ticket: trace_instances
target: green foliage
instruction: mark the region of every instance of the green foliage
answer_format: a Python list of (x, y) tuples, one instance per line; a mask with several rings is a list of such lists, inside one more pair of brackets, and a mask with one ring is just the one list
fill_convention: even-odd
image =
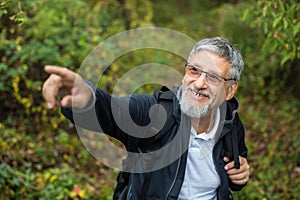
[[(243, 18), (251, 18), (253, 21), (252, 26), (258, 27), (262, 29), (263, 34), (267, 37), (263, 44), (263, 51), (266, 51), (267, 54), (278, 55), (280, 60), (280, 65), (283, 66), (286, 62), (295, 60), (300, 58), (299, 49), (300, 40), (299, 36), (300, 32), (300, 25), (299, 21), (300, 11), (300, 4), (295, 1), (286, 1), (278, 0), (272, 1), (260, 0), (257, 4), (248, 10), (245, 11)], [(256, 17), (256, 21), (252, 19)]]
[(94, 195), (106, 197), (113, 192), (112, 191), (109, 186), (103, 186), (103, 190), (97, 192), (95, 187), (91, 185), (94, 178), (82, 174), (75, 176), (76, 172), (72, 168), (68, 167), (58, 168), (52, 168), (45, 170), (41, 172), (34, 172), (29, 169), (21, 169), (21, 170), (11, 167), (6, 164), (0, 164), (0, 198), (3, 199), (45, 199), (90, 199), (94, 198)]
[[(0, 141), (1, 154), (0, 175), (0, 199), (91, 199), (95, 196), (102, 196), (106, 197), (112, 193), (113, 184), (113, 180), (109, 180), (109, 173), (113, 177), (113, 172), (110, 172), (89, 155), (87, 151), (82, 149), (81, 141), (74, 135), (67, 133), (64, 129), (59, 129), (53, 132), (46, 132), (35, 137), (24, 132), (22, 128), (15, 129), (6, 127), (4, 124), (0, 124), (0, 130), (2, 134)], [(92, 168), (94, 170), (103, 168), (98, 172), (97, 179), (90, 171)], [(103, 182), (103, 178), (106, 178), (107, 183)], [(69, 132), (75, 132), (70, 129)]]
[(299, 128), (298, 118), (296, 116), (299, 111), (300, 107), (299, 101), (291, 97), (288, 101), (284, 101), (280, 104), (273, 105), (259, 104), (251, 105), (250, 101), (245, 99), (241, 103), (244, 105), (240, 112), (243, 113), (243, 119), (247, 132), (247, 141), (249, 153), (249, 161), (251, 168), (251, 176), (248, 185), (240, 192), (234, 193), (234, 196), (238, 199), (297, 199), (300, 193), (293, 189), (297, 188), (300, 180), (299, 165), (299, 158), (300, 152), (299, 143), (300, 139), (297, 133)]
[(300, 70), (299, 66), (300, 54), (300, 24), (299, 20), (300, 12), (300, 4), (296, 1), (285, 1), (279, 0), (271, 1), (261, 0), (256, 3), (254, 3), (247, 9), (243, 12), (242, 19), (251, 25), (250, 26), (258, 30), (263, 36), (262, 40), (257, 40), (256, 45), (256, 49), (258, 49), (261, 54), (257, 57), (253, 58), (257, 61), (250, 62), (252, 68), (258, 71), (252, 73), (252, 80), (258, 83), (258, 85), (262, 88), (260, 91), (264, 98), (269, 98), (270, 101), (275, 101), (279, 99), (276, 91), (284, 89), (293, 94), (293, 95), (297, 95), (297, 91), (299, 90), (299, 75)]
[[(300, 110), (299, 95), (299, 83), (300, 79), (299, 56), (300, 39), (299, 34), (299, 4), (296, 0), (290, 1), (275, 0), (243, 1), (230, 0), (221, 2), (205, 0), (176, 1), (170, 0), (161, 1), (155, 0), (140, 1), (136, 0), (68, 0), (64, 1), (54, 0), (1, 0), (0, 5), (0, 88), (1, 93), (0, 122), (0, 199), (112, 199), (112, 192), (115, 182), (116, 173), (96, 161), (84, 148), (72, 127), (67, 123), (59, 111), (48, 111), (45, 107), (41, 91), (43, 80), (48, 76), (42, 71), (45, 64), (63, 65), (76, 71), (86, 56), (98, 43), (115, 34), (128, 29), (155, 25), (180, 31), (197, 40), (205, 37), (218, 36), (227, 37), (238, 46), (245, 58), (245, 70), (239, 85), (238, 95), (241, 105), (240, 115), (243, 119), (246, 129), (251, 175), (250, 181), (243, 191), (234, 193), (235, 199), (297, 199), (299, 195), (300, 173), (299, 165), (300, 146), (298, 114)], [(182, 72), (183, 59), (164, 51), (149, 49), (142, 49), (122, 56), (114, 61), (102, 77), (98, 85), (111, 92), (121, 76), (133, 67), (148, 63), (166, 64)], [(158, 85), (148, 84), (143, 87), (137, 88), (136, 92), (150, 92)], [(93, 76), (94, 71), (89, 71), (88, 75)], [(146, 79), (152, 75), (145, 74)], [(126, 83), (133, 82), (129, 78)]]
[[(107, 37), (126, 29), (150, 24), (152, 15), (150, 1), (119, 1), (115, 0), (99, 1), (68, 0), (64, 1), (52, 0), (33, 1), (29, 0), (5, 0), (0, 2), (0, 71), (1, 111), (0, 123), (1, 166), (2, 174), (0, 180), (1, 186), (0, 199), (91, 199), (95, 196), (109, 198), (114, 184), (110, 179), (114, 179), (115, 175), (91, 157), (87, 151), (82, 150), (84, 147), (75, 135), (67, 134), (65, 130), (74, 134), (74, 130), (70, 129), (64, 124), (65, 120), (59, 112), (46, 110), (41, 92), (42, 82), (47, 76), (43, 71), (44, 65), (49, 64), (66, 66), (74, 70), (78, 68), (85, 57), (100, 41)], [(101, 175), (105, 174), (107, 183), (103, 182)]]
[[(149, 2), (127, 1), (121, 2), (116, 0), (112, 1), (83, 1), (79, 0), (53, 1), (46, 0), (36, 1), (27, 0), (23, 1), (12, 1), (8, 0), (1, 3), (1, 18), (0, 25), (2, 28), (0, 34), (1, 43), (0, 50), (0, 56), (1, 60), (0, 67), (0, 91), (4, 92), (0, 99), (4, 104), (1, 108), (1, 112), (7, 112), (9, 117), (12, 112), (18, 115), (22, 115), (25, 119), (33, 115), (37, 116), (36, 123), (45, 123), (37, 120), (46, 118), (49, 114), (41, 103), (43, 100), (41, 96), (42, 81), (46, 76), (43, 72), (44, 65), (49, 64), (66, 66), (74, 70), (78, 69), (85, 56), (103, 39), (127, 28), (131, 28), (149, 24), (152, 16)], [(10, 102), (6, 100), (14, 97)], [(139, 5), (141, 8), (135, 10)], [(133, 9), (135, 12), (128, 12)], [(25, 107), (26, 112), (22, 112)]]

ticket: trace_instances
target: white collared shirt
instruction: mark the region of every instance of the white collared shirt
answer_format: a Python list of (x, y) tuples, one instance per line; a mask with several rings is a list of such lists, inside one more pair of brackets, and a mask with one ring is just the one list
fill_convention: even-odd
[(215, 137), (218, 127), (220, 120), (220, 110), (218, 109), (216, 113), (215, 119), (213, 127), (210, 131), (211, 132), (198, 134), (192, 126), (188, 154), (187, 163), (185, 173), (184, 181), (180, 191), (178, 199), (181, 200), (191, 200), (189, 199), (198, 200), (217, 199), (217, 189), (220, 185), (220, 178), (215, 168), (212, 155), (213, 148), (216, 141)]

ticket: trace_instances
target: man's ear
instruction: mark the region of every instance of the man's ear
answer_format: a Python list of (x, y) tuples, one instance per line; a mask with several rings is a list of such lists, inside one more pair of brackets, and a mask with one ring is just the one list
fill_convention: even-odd
[(226, 100), (230, 100), (234, 95), (238, 87), (238, 82), (235, 82), (229, 86), (228, 87), (227, 89)]

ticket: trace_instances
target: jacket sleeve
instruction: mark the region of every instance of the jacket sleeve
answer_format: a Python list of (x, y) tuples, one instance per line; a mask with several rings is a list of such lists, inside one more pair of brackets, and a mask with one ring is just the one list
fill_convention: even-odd
[(112, 132), (112, 130), (114, 126), (114, 121), (110, 119), (112, 118), (111, 115), (109, 102), (111, 101), (111, 96), (103, 91), (99, 89), (94, 89), (94, 94), (93, 96), (94, 100), (91, 100), (92, 105), (89, 105), (88, 108), (80, 109), (71, 108), (63, 107), (61, 109), (62, 114), (74, 124), (74, 125), (87, 130), (97, 132), (106, 133)]
[(88, 109), (77, 110), (70, 108), (61, 108), (61, 111), (65, 117), (69, 119), (73, 123), (77, 126), (84, 129), (95, 132), (104, 133), (110, 136), (115, 138), (123, 143), (127, 148), (131, 149), (136, 146), (139, 141), (139, 138), (132, 135), (136, 134), (136, 136), (140, 133), (136, 133), (132, 134), (133, 129), (128, 121), (137, 126), (144, 126), (151, 121), (149, 117), (149, 110), (152, 105), (155, 104), (155, 99), (153, 95), (141, 95), (135, 94), (130, 96), (120, 97), (114, 97), (109, 94), (98, 88), (93, 88), (95, 101), (90, 101), (95, 103), (92, 105), (88, 106)]
[[(247, 158), (248, 155), (248, 151), (245, 142), (245, 132), (244, 127), (241, 121), (242, 120), (238, 120), (238, 126), (237, 124), (238, 130), (238, 141), (239, 151), (239, 155), (245, 158)], [(229, 188), (233, 191), (239, 191), (243, 189), (243, 187), (247, 185), (247, 183), (242, 185), (233, 184), (229, 178)], [(238, 117), (237, 113), (236, 116), (237, 117)]]

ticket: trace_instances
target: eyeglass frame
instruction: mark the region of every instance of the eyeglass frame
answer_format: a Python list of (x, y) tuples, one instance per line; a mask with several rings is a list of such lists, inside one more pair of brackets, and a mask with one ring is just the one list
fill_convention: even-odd
[(203, 73), (205, 73), (205, 77), (207, 81), (207, 76), (211, 77), (215, 77), (219, 80), (217, 82), (213, 82), (215, 83), (219, 82), (219, 83), (223, 81), (227, 82), (228, 81), (237, 81), (237, 79), (235, 78), (226, 78), (220, 75), (216, 74), (214, 74), (204, 71), (198, 67), (194, 65), (192, 65), (188, 63), (185, 64), (185, 68), (188, 67), (192, 67), (196, 69), (199, 74), (199, 78), (202, 74)]

